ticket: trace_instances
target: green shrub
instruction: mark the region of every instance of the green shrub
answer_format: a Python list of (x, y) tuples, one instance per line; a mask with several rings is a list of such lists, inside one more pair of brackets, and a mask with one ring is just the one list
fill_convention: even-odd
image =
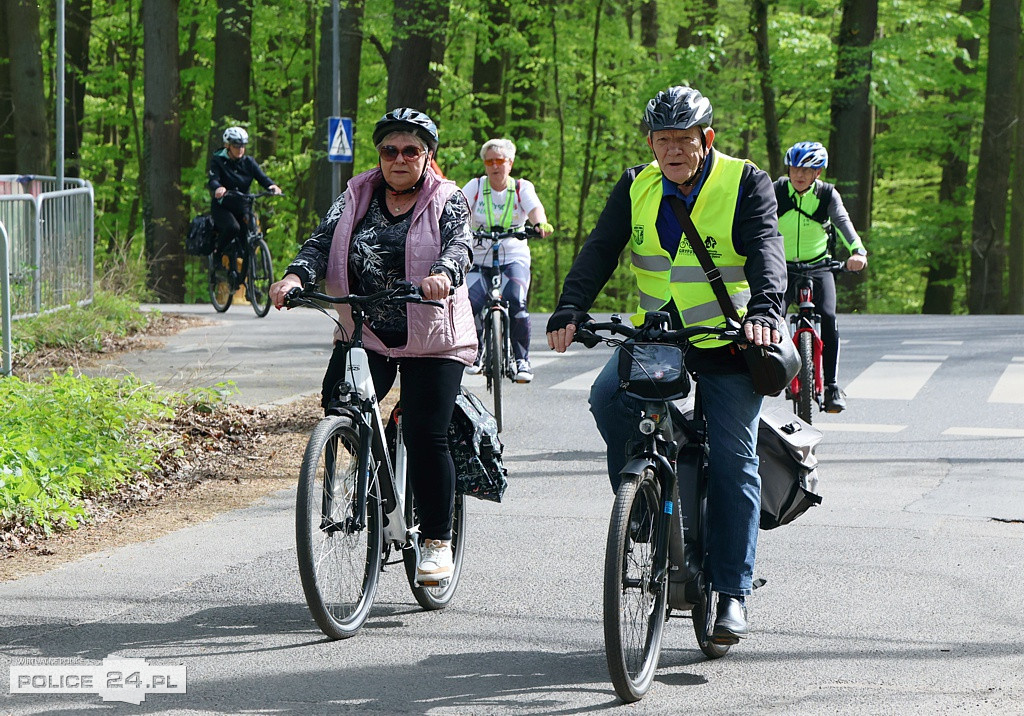
[(163, 392), (132, 377), (117, 380), (73, 375), (70, 370), (34, 384), (15, 377), (0, 379), (0, 434), (5, 438), (0, 444), (0, 526), (22, 523), (49, 531), (64, 524), (75, 528), (83, 514), (81, 499), (112, 490), (131, 476), (144, 476), (151, 473), (162, 450), (153, 422), (171, 418), (182, 396)]
[(144, 330), (155, 314), (140, 311), (138, 302), (126, 296), (105, 292), (97, 292), (91, 304), (51, 312), (19, 320), (12, 325), (12, 353), (16, 356), (44, 349), (71, 348), (84, 352), (98, 352), (102, 350), (104, 338), (108, 336), (124, 337)]

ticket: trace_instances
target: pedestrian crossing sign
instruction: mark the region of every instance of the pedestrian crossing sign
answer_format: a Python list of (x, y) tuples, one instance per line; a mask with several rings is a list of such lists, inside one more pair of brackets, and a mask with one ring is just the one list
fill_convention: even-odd
[(329, 117), (328, 130), (328, 158), (330, 162), (352, 163), (353, 157), (352, 119), (347, 117)]

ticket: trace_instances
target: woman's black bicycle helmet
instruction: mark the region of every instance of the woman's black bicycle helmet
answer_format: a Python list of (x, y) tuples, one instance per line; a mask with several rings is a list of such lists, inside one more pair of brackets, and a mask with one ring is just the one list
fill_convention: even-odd
[(376, 124), (373, 131), (372, 140), (375, 147), (391, 132), (400, 131), (410, 132), (421, 138), (432, 152), (436, 152), (439, 142), (437, 126), (427, 114), (411, 108), (397, 108), (386, 113)]
[(648, 102), (643, 121), (650, 132), (675, 129), (681, 130), (697, 126), (707, 127), (711, 125), (713, 113), (711, 102), (697, 90), (683, 86), (674, 86), (660, 92)]

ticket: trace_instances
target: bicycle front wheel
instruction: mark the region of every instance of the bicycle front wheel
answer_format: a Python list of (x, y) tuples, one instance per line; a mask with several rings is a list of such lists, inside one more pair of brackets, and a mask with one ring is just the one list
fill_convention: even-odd
[(223, 313), (228, 310), (232, 302), (234, 290), (231, 286), (229, 270), (223, 263), (224, 256), (216, 251), (207, 256), (208, 262), (208, 290), (211, 303), (217, 312)]
[(659, 529), (660, 488), (653, 472), (648, 469), (638, 478), (622, 480), (617, 492), (607, 538), (604, 574), (604, 629), (607, 663), (613, 685), (620, 698), (627, 703), (637, 701), (645, 695), (652, 683), (658, 663), (666, 614), (667, 583), (656, 583), (654, 576), (654, 549), (664, 538)]
[(261, 238), (252, 245), (248, 269), (248, 280), (249, 300), (257, 317), (265, 317), (269, 311), (271, 303), (270, 289), (273, 279), (273, 272), (271, 255), (265, 240)]
[(490, 333), (490, 342), (488, 349), (490, 364), (490, 377), (494, 406), (494, 412), (499, 434), (503, 428), (502, 407), (502, 391), (505, 374), (505, 369), (507, 358), (505, 352), (506, 341), (501, 311), (495, 310), (490, 313), (491, 328)]
[[(455, 499), (452, 530), (453, 572), (449, 583), (442, 587), (430, 587), (418, 585), (415, 580), (416, 570), (416, 554), (411, 545), (403, 551), (404, 564), (410, 587), (418, 604), (425, 610), (440, 610), (448, 606), (455, 594), (461, 574), (465, 544), (465, 533), (466, 517), (464, 496), (456, 494)], [(407, 523), (412, 526), (418, 523), (411, 486), (407, 485), (406, 498), (406, 507)]]
[[(317, 624), (326, 635), (334, 639), (343, 639), (356, 635), (368, 616), (375, 594), (381, 569), (383, 531), (379, 493), (374, 483), (369, 479), (364, 510), (356, 514), (359, 435), (350, 416), (332, 416), (322, 420), (313, 431), (306, 448), (298, 485), (296, 515), (296, 542), (299, 572), (307, 604)], [(368, 479), (373, 476), (374, 468), (371, 460)]]
[(801, 360), (801, 366), (799, 372), (799, 378), (800, 388), (796, 400), (797, 415), (807, 423), (812, 423), (812, 399), (815, 389), (815, 376), (813, 350), (813, 336), (808, 330), (799, 334), (798, 347)]

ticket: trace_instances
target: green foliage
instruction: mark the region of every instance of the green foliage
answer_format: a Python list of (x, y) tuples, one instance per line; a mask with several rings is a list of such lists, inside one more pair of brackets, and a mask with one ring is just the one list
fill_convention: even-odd
[(140, 311), (138, 302), (124, 296), (98, 291), (92, 303), (30, 317), (17, 321), (12, 328), (12, 351), (16, 360), (19, 355), (46, 349), (72, 349), (82, 352), (98, 352), (102, 350), (104, 337), (109, 336), (125, 337), (144, 330), (153, 315)]
[(42, 526), (47, 532), (61, 526), (75, 527), (83, 516), (82, 499), (110, 491), (133, 475), (144, 476), (151, 472), (162, 448), (152, 427), (153, 421), (169, 419), (181, 398), (156, 391), (132, 378), (120, 380), (87, 378), (70, 372), (55, 374), (42, 383), (30, 383), (11, 376), (0, 381), (0, 403), (5, 406), (0, 418), (0, 433), (6, 437), (0, 444), (0, 521), (3, 525), (22, 524)]

